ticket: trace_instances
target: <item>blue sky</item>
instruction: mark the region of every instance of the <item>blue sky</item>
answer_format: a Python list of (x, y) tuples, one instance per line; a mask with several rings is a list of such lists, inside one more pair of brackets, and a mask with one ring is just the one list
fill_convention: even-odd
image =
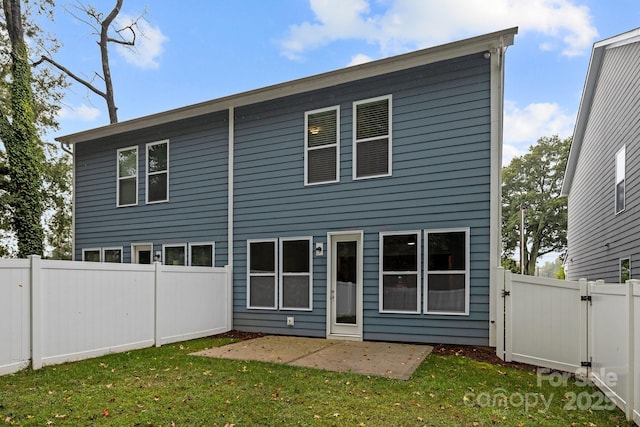
[[(508, 48), (505, 89), (505, 161), (524, 152), (540, 137), (557, 134), (564, 138), (572, 133), (593, 43), (600, 40), (640, 27), (640, 0), (374, 0), (191, 0), (173, 1), (125, 0), (120, 19), (138, 16), (146, 9), (145, 38), (140, 38), (137, 51), (118, 49), (112, 45), (111, 63), (120, 122), (126, 120), (365, 62), (515, 26), (520, 27), (514, 45)], [(96, 38), (89, 27), (62, 9), (70, 2), (58, 1), (55, 20), (50, 29), (64, 45), (55, 58), (78, 74), (90, 78), (100, 67)], [(63, 135), (109, 124), (103, 99), (91, 95), (83, 86), (73, 85), (69, 90), (60, 115), (60, 130), (49, 136)], [(98, 0), (92, 3), (106, 14), (113, 6), (114, 0)]]

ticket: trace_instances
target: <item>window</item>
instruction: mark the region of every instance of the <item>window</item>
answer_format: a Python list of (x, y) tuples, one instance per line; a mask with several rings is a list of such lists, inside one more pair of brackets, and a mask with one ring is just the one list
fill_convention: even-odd
[(380, 233), (380, 312), (402, 312), (419, 313), (420, 309), (420, 272), (420, 232), (389, 233)]
[(99, 248), (88, 248), (82, 250), (83, 260), (83, 261), (96, 262), (101, 262), (101, 249)]
[(469, 229), (453, 229), (451, 230), (438, 230), (425, 232), (425, 312), (429, 313), (450, 314), (468, 314), (469, 298)]
[(619, 259), (619, 274), (620, 282), (618, 283), (626, 283), (626, 281), (631, 279), (631, 271), (630, 258)]
[(103, 251), (103, 258), (104, 262), (111, 263), (122, 263), (122, 253), (123, 251), (121, 247), (119, 248), (104, 248)]
[(276, 297), (277, 293), (276, 274), (276, 239), (271, 240), (249, 241), (247, 250), (248, 258), (247, 262), (248, 266), (248, 277), (247, 281), (248, 285), (247, 300), (248, 308), (276, 309)]
[(616, 172), (615, 195), (615, 206), (616, 214), (622, 212), (625, 208), (625, 178), (626, 148), (627, 147), (623, 146), (616, 155)]
[(147, 153), (147, 170), (146, 199), (147, 203), (163, 202), (168, 201), (168, 170), (169, 162), (168, 141), (163, 141), (159, 142), (149, 143), (146, 145)]
[(138, 179), (138, 147), (130, 147), (117, 150), (117, 174), (118, 178), (117, 189), (117, 206), (120, 207), (137, 205), (138, 201), (137, 197)]
[(339, 162), (339, 107), (332, 107), (325, 109), (312, 111), (305, 113), (305, 185), (313, 184), (339, 182), (339, 172), (338, 168)]
[(353, 179), (367, 178), (391, 175), (391, 155), (392, 151), (391, 136), (391, 95), (357, 102), (353, 103), (354, 115), (354, 168)]
[(302, 238), (290, 239), (280, 239), (280, 281), (281, 285), (280, 294), (280, 306), (282, 309), (301, 310), (312, 310), (312, 254), (311, 250), (312, 242), (312, 238)]
[(214, 257), (215, 247), (214, 243), (189, 243), (189, 265), (194, 266), (200, 266), (213, 267), (215, 263), (214, 262)]
[(179, 245), (163, 245), (164, 259), (164, 265), (171, 265), (186, 266), (186, 244), (181, 244)]

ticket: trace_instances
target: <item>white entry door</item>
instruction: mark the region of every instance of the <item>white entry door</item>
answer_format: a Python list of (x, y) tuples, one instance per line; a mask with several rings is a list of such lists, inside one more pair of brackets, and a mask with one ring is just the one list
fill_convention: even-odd
[(329, 250), (328, 295), (329, 299), (328, 304), (327, 337), (362, 340), (362, 292), (363, 256), (362, 246), (363, 236), (362, 232), (341, 232), (339, 233), (329, 233), (328, 238)]

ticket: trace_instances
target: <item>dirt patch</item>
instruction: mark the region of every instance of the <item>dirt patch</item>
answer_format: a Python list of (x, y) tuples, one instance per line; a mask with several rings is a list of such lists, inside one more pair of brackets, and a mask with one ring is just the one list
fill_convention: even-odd
[(262, 337), (267, 334), (261, 333), (247, 332), (232, 330), (221, 334), (214, 335), (213, 338), (230, 338), (242, 340), (242, 341)]
[(500, 359), (496, 354), (494, 349), (490, 347), (474, 346), (448, 345), (441, 344), (434, 347), (432, 354), (447, 356), (463, 356), (475, 360), (501, 366), (506, 366), (519, 369), (535, 371), (536, 367), (535, 366), (516, 362), (506, 362)]

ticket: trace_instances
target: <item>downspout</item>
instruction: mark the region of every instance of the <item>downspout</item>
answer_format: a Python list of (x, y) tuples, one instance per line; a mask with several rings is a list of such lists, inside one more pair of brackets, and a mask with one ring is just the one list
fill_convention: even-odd
[(234, 147), (234, 141), (235, 137), (234, 132), (235, 125), (234, 120), (235, 111), (232, 105), (228, 111), (228, 200), (228, 221), (227, 228), (228, 232), (227, 253), (227, 272), (231, 277), (227, 277), (227, 315), (227, 319), (229, 330), (233, 329), (233, 301), (234, 297), (233, 290), (233, 282), (234, 238)]
[(489, 277), (490, 283), (490, 292), (489, 313), (490, 317), (489, 332), (489, 345), (495, 348), (497, 340), (497, 316), (503, 314), (497, 312), (497, 300), (500, 290), (495, 288), (499, 282), (497, 276), (500, 265), (501, 245), (501, 199), (502, 162), (504, 91), (504, 55), (507, 48), (502, 37), (500, 43), (486, 54), (490, 55), (491, 79), (491, 126), (490, 201), (490, 273)]

